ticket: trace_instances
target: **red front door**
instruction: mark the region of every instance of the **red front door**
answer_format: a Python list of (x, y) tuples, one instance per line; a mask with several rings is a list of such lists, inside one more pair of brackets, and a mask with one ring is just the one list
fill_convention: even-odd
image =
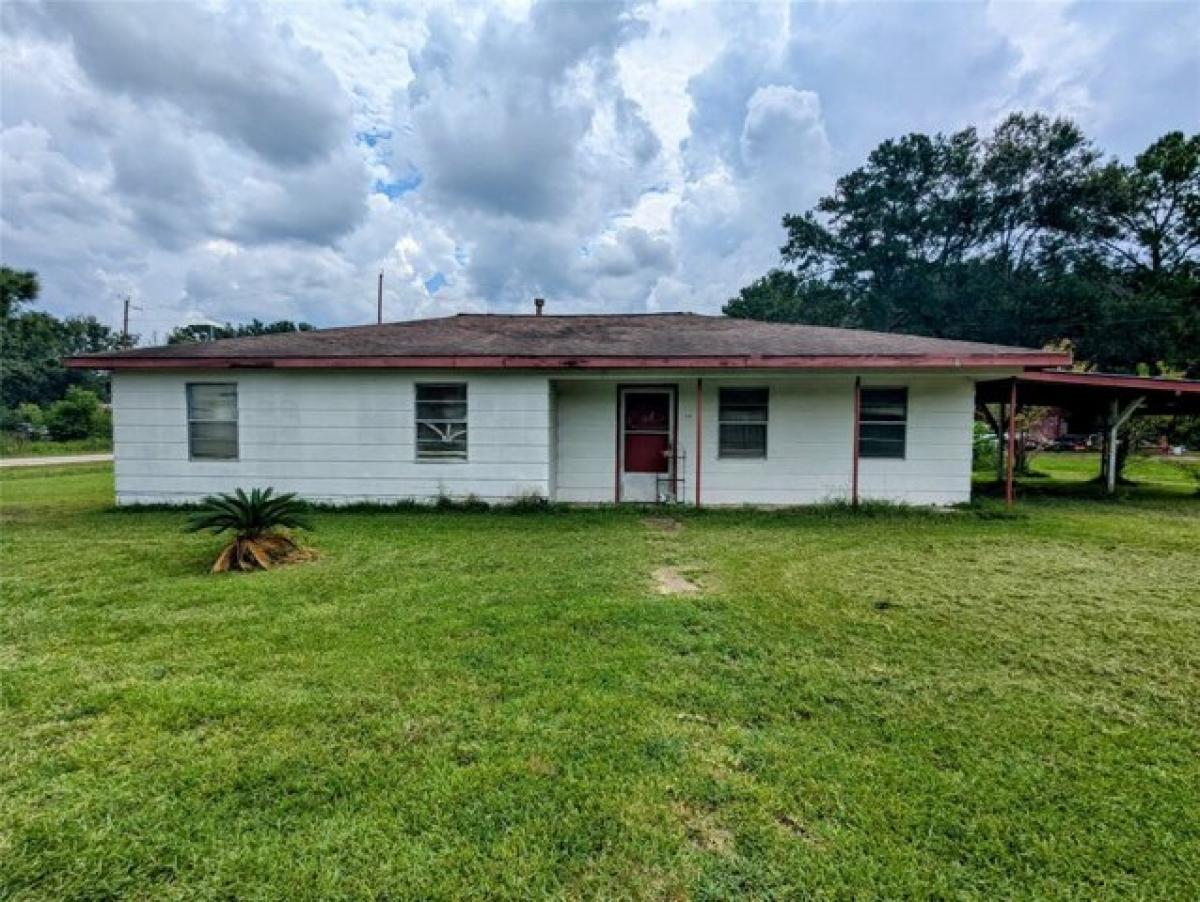
[(627, 501), (640, 501), (651, 502), (657, 500), (660, 477), (671, 474), (673, 463), (674, 406), (672, 390), (663, 388), (624, 388), (621, 392), (621, 499)]

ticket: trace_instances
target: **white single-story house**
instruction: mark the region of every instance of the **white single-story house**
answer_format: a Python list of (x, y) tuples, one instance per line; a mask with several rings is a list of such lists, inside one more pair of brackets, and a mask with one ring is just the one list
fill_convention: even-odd
[(535, 494), (560, 503), (673, 502), (701, 505), (793, 505), (862, 498), (944, 506), (969, 500), (976, 383), (1070, 364), (1064, 353), (922, 337), (670, 313), (631, 315), (470, 315), (136, 349), (71, 359), (70, 366), (112, 370), (116, 492), (118, 504), (193, 502), (211, 493), (264, 485), (331, 504), (474, 496), (493, 502)]

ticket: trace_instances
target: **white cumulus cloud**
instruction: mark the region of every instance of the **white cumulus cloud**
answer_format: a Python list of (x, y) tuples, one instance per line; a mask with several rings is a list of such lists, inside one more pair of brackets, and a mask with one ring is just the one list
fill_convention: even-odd
[(528, 310), (532, 296), (548, 297), (551, 311), (714, 310), (778, 260), (782, 214), (807, 209), (880, 140), (910, 131), (986, 127), (1014, 108), (1075, 116), (1104, 149), (1129, 157), (1169, 128), (1195, 129), (1200, 100), (1200, 7), (1186, 2), (1005, 4), (689, 4), (678, 0), (480, 4), (256, 3), (210, 0), (192, 3), (4, 3), (0, 10), (0, 232), (4, 264), (40, 272), (45, 306), (59, 313), (92, 313), (114, 323), (125, 294), (138, 300), (134, 326), (147, 339), (183, 322), (292, 318), (328, 325), (373, 321), (377, 274), (384, 271), (386, 315), (399, 318), (476, 310)]

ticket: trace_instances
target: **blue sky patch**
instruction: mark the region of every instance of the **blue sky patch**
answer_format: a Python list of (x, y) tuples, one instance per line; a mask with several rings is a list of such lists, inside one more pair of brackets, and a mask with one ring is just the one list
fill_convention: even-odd
[(373, 131), (367, 131), (357, 132), (355, 136), (356, 142), (372, 148), (376, 147), (381, 141), (389, 140), (393, 134), (391, 130), (375, 130)]
[(441, 288), (447, 283), (445, 276), (439, 271), (424, 282), (425, 288), (430, 295), (434, 295)]
[(422, 182), (422, 175), (415, 171), (403, 178), (391, 181), (376, 180), (372, 189), (376, 193), (385, 195), (390, 199), (394, 200), (417, 189)]

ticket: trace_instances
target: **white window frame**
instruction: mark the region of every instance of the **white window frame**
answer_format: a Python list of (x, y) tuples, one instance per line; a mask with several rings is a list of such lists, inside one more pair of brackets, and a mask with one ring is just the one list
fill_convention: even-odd
[[(766, 460), (769, 456), (771, 391), (769, 386), (757, 385), (742, 386), (733, 385), (729, 386), (719, 386), (717, 392), (717, 443), (718, 459), (729, 460)], [(765, 414), (763, 420), (724, 420), (721, 415), (722, 409), (722, 394), (726, 391), (753, 391), (762, 392), (767, 396), (764, 404)], [(722, 448), (721, 434), (722, 426), (763, 426), (763, 438), (762, 454), (728, 454)]]
[[(185, 411), (187, 434), (188, 457), (189, 461), (224, 463), (239, 461), (240, 457), (240, 390), (237, 382), (191, 381), (185, 383)], [(232, 422), (234, 429), (234, 455), (230, 457), (197, 456), (193, 449), (193, 424), (208, 423), (228, 424)], [(193, 416), (192, 389), (200, 386), (212, 386), (233, 389), (234, 401), (234, 414), (232, 419), (202, 419)]]
[[(469, 383), (464, 381), (448, 381), (414, 382), (413, 395), (414, 429), (413, 438), (413, 450), (414, 460), (419, 463), (462, 463), (469, 460), (470, 446), (470, 394)], [(461, 423), (466, 433), (464, 439), (466, 447), (461, 453), (434, 455), (423, 455), (421, 450), (420, 429), (423, 424), (431, 426), (438, 423), (445, 424)], [(461, 388), (463, 392), (462, 402), (466, 409), (462, 420), (436, 419), (428, 419), (420, 417), (420, 404), (425, 403), (448, 403), (433, 401), (421, 401), (420, 394), (423, 388)]]

